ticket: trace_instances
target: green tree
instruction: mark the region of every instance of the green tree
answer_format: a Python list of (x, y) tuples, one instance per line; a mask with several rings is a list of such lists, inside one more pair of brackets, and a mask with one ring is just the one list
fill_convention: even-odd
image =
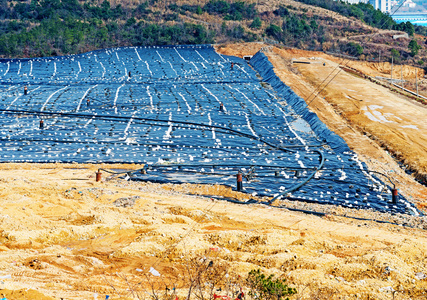
[(126, 27), (131, 26), (135, 24), (136, 24), (136, 19), (133, 17), (132, 17), (128, 19), (125, 24)]
[(410, 51), (411, 56), (413, 56), (417, 55), (419, 51), (421, 48), (420, 44), (419, 46), (416, 40), (414, 39), (412, 40), (411, 40), (408, 46), (408, 48)]
[(208, 13), (212, 13), (225, 14), (229, 12), (230, 8), (230, 4), (227, 2), (223, 0), (211, 0), (204, 6), (204, 10), (208, 12)]
[(397, 59), (401, 56), (400, 55), (399, 51), (393, 48), (391, 50), (391, 54), (393, 58)]
[(358, 19), (363, 20), (364, 18), (364, 14), (362, 10), (358, 7), (354, 5), (353, 4), (350, 8), (350, 12), (349, 15), (352, 16), (356, 17)]
[(226, 34), (227, 29), (227, 25), (225, 21), (223, 21), (221, 27), (221, 32), (222, 34)]
[(255, 17), (255, 18), (251, 24), (250, 26), (251, 28), (255, 28), (257, 29), (261, 27), (262, 26), (262, 22), (260, 18), (259, 17)]
[(9, 16), (10, 10), (8, 6), (8, 1), (6, 0), (0, 0), (0, 16), (2, 19), (6, 17), (8, 14)]
[(233, 26), (227, 33), (228, 36), (233, 38), (236, 39), (244, 39), (245, 35), (245, 29), (240, 25), (236, 25), (238, 26)]
[(275, 38), (278, 39), (280, 38), (280, 33), (281, 35), (282, 30), (279, 26), (272, 24), (270, 24), (266, 29), (266, 34)]
[(281, 5), (280, 5), (278, 9), (272, 12), (274, 13), (274, 14), (279, 16), (284, 17), (289, 15), (289, 10), (285, 7)]
[(310, 19), (310, 26), (313, 31), (316, 31), (318, 28), (319, 27), (317, 23), (313, 18), (311, 21)]
[(393, 48), (392, 48), (390, 52), (391, 52), (391, 56), (390, 61), (393, 59), (394, 62), (398, 64), (401, 62), (401, 55), (399, 51)]
[(405, 32), (409, 34), (407, 35), (413, 36), (415, 32), (415, 30), (414, 26), (411, 22), (407, 21), (405, 24), (404, 29)]
[(347, 43), (345, 51), (351, 55), (355, 56), (359, 56), (359, 55), (363, 54), (363, 48), (360, 44), (352, 42), (348, 43)]

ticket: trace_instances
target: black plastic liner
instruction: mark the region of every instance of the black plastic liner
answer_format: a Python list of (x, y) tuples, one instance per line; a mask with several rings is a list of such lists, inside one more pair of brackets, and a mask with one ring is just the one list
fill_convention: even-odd
[[(264, 88), (253, 69), (242, 59), (216, 53), (213, 47), (207, 45), (197, 46), (131, 47), (100, 50), (74, 56), (43, 58), (4, 60), (0, 61), (0, 162), (29, 162), (130, 163), (145, 164), (148, 174), (136, 173), (131, 174), (135, 179), (161, 182), (219, 184), (235, 187), (237, 173), (242, 172), (244, 191), (251, 194), (281, 198), (398, 213), (418, 213), (415, 207), (403, 197), (393, 204), (390, 189), (384, 183), (385, 177), (371, 173), (339, 136), (331, 132), (307, 107), (304, 101), (278, 79), (265, 55), (259, 53), (252, 58), (251, 64), (274, 89)], [(27, 96), (23, 93), (27, 85)]]
[(259, 52), (251, 58), (250, 63), (255, 69), (263, 77), (264, 81), (268, 83), (277, 91), (278, 95), (286, 99), (286, 102), (292, 106), (293, 110), (309, 123), (311, 128), (316, 134), (319, 137), (336, 151), (341, 153), (346, 151), (350, 151), (349, 147), (343, 139), (333, 132), (322, 122), (320, 120), (316, 114), (310, 111), (305, 101), (300, 97), (288, 86), (283, 83), (277, 76), (274, 71), (274, 67), (263, 52)]

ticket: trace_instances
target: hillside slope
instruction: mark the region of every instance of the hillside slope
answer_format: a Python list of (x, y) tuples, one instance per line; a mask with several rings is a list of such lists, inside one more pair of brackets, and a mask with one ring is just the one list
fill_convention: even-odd
[[(401, 25), (397, 24), (388, 16), (374, 10), (371, 6), (351, 5), (330, 0), (318, 2), (314, 0), (298, 2), (291, 0), (255, 1), (193, 0), (169, 1), (170, 0), (131, 1), (127, 2), (106, 0), (101, 2), (93, 2), (70, 0), (41, 1), (37, 2), (26, 1), (2, 0), (0, 4), (0, 56), (5, 57), (27, 57), (63, 55), (113, 47), (149, 45), (220, 43), (235, 41), (250, 42), (268, 40), (288, 46), (308, 50), (337, 52), (359, 57), (363, 59), (390, 60), (392, 55), (397, 63), (403, 62), (423, 66), (427, 53), (424, 46), (424, 37), (419, 35), (411, 36), (415, 30), (411, 24)], [(408, 38), (393, 39), (393, 35), (401, 35), (403, 30), (411, 34)], [(418, 45), (412, 54), (408, 47), (413, 39), (412, 46)], [(322, 8), (314, 5), (324, 6), (330, 9)], [(426, 34), (421, 29), (417, 31)]]

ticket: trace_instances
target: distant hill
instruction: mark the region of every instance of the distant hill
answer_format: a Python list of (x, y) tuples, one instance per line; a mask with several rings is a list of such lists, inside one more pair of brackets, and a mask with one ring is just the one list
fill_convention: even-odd
[[(337, 52), (365, 59), (378, 59), (381, 53), (382, 59), (390, 59), (393, 54), (395, 62), (404, 61), (411, 64), (423, 65), (427, 57), (427, 53), (424, 48), (424, 41), (427, 30), (422, 27), (414, 27), (411, 23), (396, 24), (391, 17), (373, 9), (371, 5), (363, 4), (351, 5), (339, 1), (325, 0), (300, 0), (299, 2), (290, 0), (249, 1), (219, 0), (181, 0), (117, 1), (37, 0), (23, 1), (0, 0), (0, 57), (21, 57), (52, 56), (86, 52), (92, 50), (111, 47), (177, 44), (199, 44), (212, 43), (269, 41), (281, 43), (286, 46), (304, 49)], [(393, 39), (393, 35), (402, 34), (395, 30), (409, 33), (409, 38)], [(416, 35), (415, 41), (408, 47)]]

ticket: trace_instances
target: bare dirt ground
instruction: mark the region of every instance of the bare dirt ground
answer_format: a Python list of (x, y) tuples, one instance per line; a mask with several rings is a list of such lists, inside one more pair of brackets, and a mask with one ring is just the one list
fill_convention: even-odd
[[(189, 257), (200, 256), (228, 264), (228, 273), (245, 276), (250, 270), (259, 268), (265, 273), (285, 277), (290, 285), (298, 289), (296, 299), (425, 299), (427, 291), (427, 217), (397, 216), (325, 206), (289, 202), (288, 207), (325, 212), (321, 217), (258, 204), (242, 205), (211, 199), (208, 195), (230, 196), (244, 200), (249, 197), (220, 186), (162, 185), (127, 181), (108, 177), (104, 172), (102, 182), (94, 182), (97, 168), (122, 169), (139, 169), (139, 165), (19, 164), (0, 164), (0, 196), (2, 207), (0, 214), (0, 295), (12, 299), (97, 299), (104, 299), (107, 294), (113, 299), (132, 299), (131, 287), (147, 287), (155, 277), (148, 272), (152, 266), (166, 279), (168, 275), (185, 272)], [(426, 131), (425, 108), (374, 84), (341, 71), (335, 80), (309, 105), (329, 127), (344, 138), (350, 146), (369, 167), (392, 175), (402, 193), (422, 208), (426, 202), (427, 189), (408, 176), (381, 146), (385, 140), (395, 147), (404, 143), (401, 154), (408, 162), (418, 166), (425, 163), (426, 153), (417, 152), (416, 147), (425, 147)], [(321, 80), (336, 67), (337, 59), (318, 53), (270, 48), (266, 53), (275, 66), (277, 74), (300, 95), (306, 99)], [(220, 47), (222, 53), (240, 56), (255, 54), (264, 44), (249, 44)], [(393, 222), (385, 223), (354, 219), (350, 216)], [(292, 59), (305, 60), (312, 64), (292, 64)], [(185, 299), (183, 287), (178, 292), (179, 299)]]
[[(223, 195), (231, 191), (219, 186), (180, 186), (149, 184), (112, 179), (108, 180), (104, 172), (102, 182), (95, 182), (95, 170), (100, 166), (52, 164), (43, 165), (23, 164), (3, 164), (0, 171), (1, 177), (0, 193), (2, 201), (0, 247), (0, 293), (11, 299), (93, 299), (96, 292), (102, 300), (109, 294), (114, 299), (131, 299), (123, 275), (132, 283), (148, 280), (153, 277), (148, 271), (152, 265), (163, 275), (185, 267), (186, 259), (194, 255), (207, 255), (229, 263), (229, 273), (244, 276), (252, 269), (261, 268), (266, 274), (286, 275), (287, 281), (298, 289), (300, 299), (378, 299), (391, 299), (391, 288), (398, 291), (395, 299), (423, 299), (427, 283), (421, 274), (427, 274), (427, 220), (423, 219), (417, 226), (426, 229), (406, 228), (401, 226), (363, 221), (337, 216), (338, 211), (346, 213), (338, 208), (322, 218), (297, 212), (254, 204), (244, 206), (198, 196), (190, 196), (185, 193), (194, 192)], [(138, 166), (119, 166), (109, 168), (138, 168)], [(367, 212), (364, 217), (373, 217)]]

